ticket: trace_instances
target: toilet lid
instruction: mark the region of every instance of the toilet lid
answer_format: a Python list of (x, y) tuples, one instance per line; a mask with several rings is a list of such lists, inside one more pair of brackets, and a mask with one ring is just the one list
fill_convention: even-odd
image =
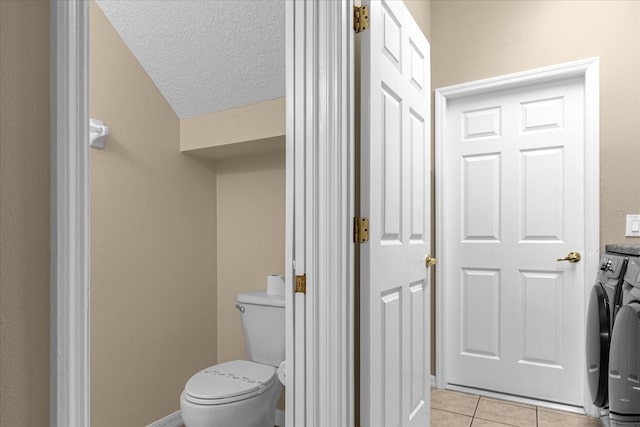
[(262, 392), (268, 388), (275, 379), (276, 371), (274, 367), (247, 361), (237, 360), (212, 366), (201, 371), (190, 378), (185, 387), (185, 392), (187, 396), (200, 400), (213, 400), (222, 399), (226, 401), (243, 399)]

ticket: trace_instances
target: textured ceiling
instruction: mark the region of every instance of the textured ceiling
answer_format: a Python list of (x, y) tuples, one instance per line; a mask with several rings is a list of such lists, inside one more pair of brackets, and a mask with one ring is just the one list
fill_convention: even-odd
[(180, 118), (186, 118), (285, 96), (285, 0), (97, 0), (98, 4), (120, 35)]

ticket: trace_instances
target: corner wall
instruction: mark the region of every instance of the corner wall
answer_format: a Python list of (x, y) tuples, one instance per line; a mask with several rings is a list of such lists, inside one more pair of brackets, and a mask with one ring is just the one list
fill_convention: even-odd
[(199, 369), (216, 363), (217, 341), (216, 238), (216, 171), (213, 163), (180, 153), (180, 122), (174, 112), (116, 32), (95, 2), (90, 4), (90, 114), (111, 127), (104, 150), (90, 149), (91, 211), (91, 396), (92, 427), (141, 426), (158, 420), (179, 409), (179, 397), (187, 380)]
[(50, 336), (49, 332), (50, 318), (50, 136), (49, 32), (50, 2), (1, 0), (0, 5), (0, 151), (0, 427), (23, 427), (48, 426), (49, 420)]

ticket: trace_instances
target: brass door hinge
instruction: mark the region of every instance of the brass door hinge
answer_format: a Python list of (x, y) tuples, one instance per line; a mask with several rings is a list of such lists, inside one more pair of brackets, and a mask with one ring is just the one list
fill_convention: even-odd
[(368, 28), (369, 24), (368, 13), (368, 6), (354, 6), (354, 30), (356, 34), (364, 31)]
[(364, 217), (354, 217), (354, 243), (363, 243), (369, 241), (369, 219)]
[(296, 275), (295, 278), (295, 292), (298, 293), (298, 292), (306, 294), (306, 274), (302, 275)]

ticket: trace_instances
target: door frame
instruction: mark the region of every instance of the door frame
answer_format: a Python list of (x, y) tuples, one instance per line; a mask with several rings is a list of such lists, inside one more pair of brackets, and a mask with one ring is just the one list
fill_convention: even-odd
[[(341, 426), (354, 425), (354, 246), (352, 241), (354, 205), (354, 130), (354, 65), (353, 0), (332, 3), (324, 0), (287, 1), (287, 193), (292, 203), (287, 205), (288, 226), (286, 265), (287, 277), (287, 371), (293, 374), (287, 377), (286, 425), (291, 426), (320, 427), (330, 425)], [(292, 292), (293, 277), (306, 274), (306, 293)]]
[[(286, 209), (287, 359), (288, 363), (286, 424), (291, 426), (351, 425), (354, 419), (354, 337), (352, 216), (354, 211), (354, 41), (352, 27), (353, 0), (339, 2), (286, 0), (287, 100)], [(89, 33), (88, 0), (51, 1), (50, 61), (51, 115), (51, 232), (50, 427), (85, 427), (90, 425), (90, 253), (88, 126), (88, 41)], [(293, 293), (294, 275), (307, 273), (307, 294)]]
[(88, 1), (52, 1), (50, 16), (50, 69), (51, 141), (50, 162), (51, 166), (50, 279), (51, 283), (50, 336), (50, 427), (84, 427), (90, 425), (90, 315), (89, 292), (90, 244), (88, 131), (88, 36)]
[[(596, 269), (588, 266), (595, 266), (599, 259), (599, 57), (597, 57), (466, 83), (435, 89), (435, 107), (436, 213), (436, 254), (442, 265), (446, 262), (444, 255), (448, 237), (445, 233), (446, 218), (443, 201), (448, 191), (447, 183), (443, 179), (446, 166), (445, 157), (446, 153), (447, 105), (450, 100), (537, 83), (549, 82), (572, 77), (581, 77), (584, 83), (585, 97), (585, 154), (584, 165), (585, 175), (583, 180), (585, 187), (585, 253), (583, 259), (586, 264), (583, 300), (580, 324), (586, 324), (586, 310), (590, 289), (596, 277)], [(447, 387), (445, 349), (447, 334), (446, 317), (444, 313), (445, 305), (445, 288), (447, 280), (446, 273), (438, 268), (435, 285), (436, 297), (436, 387), (442, 389)], [(588, 385), (585, 380), (582, 398), (587, 415), (598, 416), (597, 409), (592, 404), (589, 396)], [(581, 342), (585, 340), (583, 332)]]

